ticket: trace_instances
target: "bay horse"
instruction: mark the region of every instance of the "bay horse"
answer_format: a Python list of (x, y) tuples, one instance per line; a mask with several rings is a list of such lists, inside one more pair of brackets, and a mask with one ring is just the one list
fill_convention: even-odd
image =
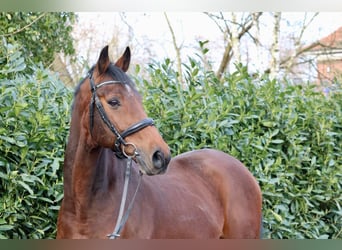
[[(112, 232), (120, 213), (125, 212), (125, 221), (120, 226), (121, 233), (114, 236), (124, 238), (166, 238), (170, 239), (199, 238), (205, 239), (214, 238), (259, 238), (261, 229), (261, 191), (254, 177), (240, 161), (225, 153), (211, 149), (196, 150), (179, 155), (171, 159), (170, 149), (154, 125), (153, 120), (147, 117), (142, 104), (142, 99), (135, 86), (126, 73), (129, 66), (131, 54), (128, 47), (120, 58), (114, 63), (110, 62), (107, 45), (101, 52), (97, 63), (92, 67), (87, 76), (76, 88), (71, 118), (70, 132), (65, 153), (64, 166), (64, 195), (58, 216), (57, 227), (57, 238), (107, 238)], [(126, 192), (126, 199), (132, 201), (127, 209), (123, 204), (123, 192)], [(126, 182), (127, 170), (131, 165), (130, 182)]]

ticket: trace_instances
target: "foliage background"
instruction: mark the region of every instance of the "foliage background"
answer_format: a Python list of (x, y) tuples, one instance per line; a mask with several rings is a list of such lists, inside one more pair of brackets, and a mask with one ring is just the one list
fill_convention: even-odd
[[(75, 21), (76, 18), (74, 13), (70, 12), (0, 12), (0, 68), (4, 67), (7, 63), (7, 56), (8, 44), (15, 44), (20, 48), (22, 57), (27, 59), (26, 64), (31, 64), (43, 63), (44, 67), (49, 67), (52, 63), (54, 59), (55, 53), (62, 52), (67, 55), (71, 55), (75, 52), (71, 35), (72, 29), (72, 25)], [(29, 71), (31, 67), (27, 67), (26, 70)]]
[[(342, 182), (341, 138), (342, 134), (341, 88), (326, 96), (314, 90), (313, 86), (303, 84), (294, 86), (284, 81), (274, 81), (263, 75), (251, 77), (244, 66), (237, 65), (237, 71), (218, 80), (213, 72), (204, 70), (200, 61), (190, 57), (186, 67), (186, 86), (182, 87), (177, 81), (177, 75), (170, 60), (149, 65), (149, 75), (144, 79), (139, 78), (140, 67), (136, 66), (135, 80), (144, 98), (144, 104), (150, 116), (154, 118), (162, 134), (171, 147), (173, 155), (199, 148), (207, 147), (220, 149), (240, 159), (250, 170), (260, 183), (263, 192), (264, 238), (342, 238), (341, 186)], [(31, 66), (33, 74), (25, 74), (22, 58), (18, 46), (7, 44), (6, 53), (7, 63), (0, 71), (0, 189), (2, 194), (0, 198), (0, 238), (55, 238), (57, 213), (62, 196), (62, 166), (65, 142), (68, 134), (72, 91), (66, 88), (55, 76), (38, 64)]]
[(285, 81), (270, 80), (267, 75), (249, 76), (246, 67), (237, 64), (237, 71), (230, 75), (225, 75), (221, 81), (216, 78), (214, 72), (207, 71), (202, 67), (201, 58), (196, 59), (190, 58), (186, 66), (186, 85), (184, 89), (177, 81), (177, 74), (173, 69), (171, 60), (150, 65), (150, 80), (137, 79), (142, 87), (146, 108), (150, 116), (155, 118), (161, 132), (171, 148), (174, 155), (191, 150), (206, 147), (219, 149), (232, 155), (241, 160), (256, 177), (261, 187), (263, 195), (264, 238), (342, 238), (342, 150), (342, 97), (341, 86), (328, 97), (315, 90), (315, 86), (309, 84), (293, 85)]
[(70, 105), (72, 94), (57, 77), (40, 65), (31, 66), (32, 74), (23, 73), (26, 65), (20, 52), (19, 46), (8, 45), (7, 64), (0, 71), (0, 206), (0, 238), (24, 238), (53, 238), (56, 230), (56, 218), (60, 202), (63, 196), (62, 169), (64, 154), (64, 147), (67, 134), (70, 114)]

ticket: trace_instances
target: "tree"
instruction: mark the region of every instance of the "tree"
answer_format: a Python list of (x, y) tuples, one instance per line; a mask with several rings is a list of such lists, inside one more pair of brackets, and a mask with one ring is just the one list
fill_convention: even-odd
[[(136, 55), (138, 48), (137, 40), (134, 31), (134, 26), (129, 21), (128, 14), (123, 12), (117, 13), (105, 12), (107, 13), (77, 13), (77, 20), (73, 26), (72, 34), (73, 43), (77, 54), (73, 56), (66, 55), (65, 53), (58, 53), (56, 56), (55, 64), (56, 71), (58, 71), (64, 83), (69, 86), (74, 86), (84, 77), (86, 73), (97, 60), (99, 51), (106, 45), (109, 45), (110, 58), (115, 59), (122, 54), (127, 45), (134, 53), (133, 64), (139, 60)], [(130, 67), (130, 70), (134, 70), (134, 67)]]
[(180, 50), (181, 52), (181, 47), (177, 45), (176, 37), (173, 29), (169, 19), (166, 13), (167, 12), (164, 12), (164, 16), (167, 22), (168, 26), (169, 29), (172, 37), (173, 45), (176, 52), (177, 61), (178, 79), (178, 80), (182, 86), (184, 84), (182, 74), (182, 68), (181, 55)]
[[(72, 25), (75, 21), (75, 13), (59, 12), (5, 12), (0, 12), (0, 67), (6, 64), (7, 46), (6, 44), (17, 44), (19, 45), (24, 58), (29, 58), (29, 61), (35, 64), (41, 63), (46, 67), (50, 67), (55, 58), (55, 53), (62, 52), (69, 55), (74, 54), (73, 41), (71, 37)], [(29, 67), (25, 70), (30, 70)]]
[(297, 75), (298, 72), (301, 65), (313, 62), (313, 59), (308, 57), (304, 54), (319, 43), (317, 42), (313, 43), (313, 44), (308, 46), (303, 43), (303, 36), (312, 22), (317, 17), (319, 13), (315, 13), (311, 14), (306, 13), (304, 14), (302, 22), (300, 22), (298, 32), (293, 34), (292, 41), (293, 45), (293, 49), (290, 54), (283, 57), (280, 63), (280, 67), (284, 69), (285, 74), (290, 74)]
[(309, 69), (310, 65), (314, 64), (315, 58), (307, 54), (310, 50), (320, 43), (317, 41), (309, 45), (305, 44), (303, 37), (312, 23), (319, 13), (304, 13), (302, 17), (300, 16), (294, 21), (287, 17), (285, 13), (276, 12), (274, 13), (270, 13), (274, 21), (273, 25), (272, 40), (272, 44), (268, 46), (264, 44), (263, 46), (266, 51), (270, 51), (270, 63), (268, 67), (264, 68), (263, 72), (270, 75), (273, 78), (282, 78), (282, 76), (286, 75), (288, 79), (301, 82), (305, 79), (311, 78), (312, 73)]
[(227, 17), (224, 13), (220, 12), (219, 14), (209, 13), (204, 13), (207, 15), (215, 22), (218, 27), (222, 32), (224, 37), (224, 50), (220, 65), (216, 73), (218, 78), (221, 78), (227, 67), (231, 61), (235, 52), (235, 57), (237, 57), (237, 60), (241, 60), (239, 50), (238, 51), (240, 41), (245, 35), (249, 35), (253, 40), (255, 40), (250, 31), (253, 26), (255, 26), (259, 18), (262, 14), (262, 12), (250, 13), (241, 13), (239, 21), (238, 18), (237, 13), (230, 13), (231, 17)]
[(272, 79), (276, 78), (276, 76), (279, 72), (279, 61), (280, 57), (279, 40), (280, 26), (281, 16), (281, 12), (276, 12), (273, 14), (274, 18), (273, 37), (273, 42), (271, 46), (271, 59), (270, 72), (270, 76)]

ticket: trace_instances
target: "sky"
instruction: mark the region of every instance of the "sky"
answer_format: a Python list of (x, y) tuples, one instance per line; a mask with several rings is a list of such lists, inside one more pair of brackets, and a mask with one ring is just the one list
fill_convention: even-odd
[[(111, 40), (114, 33), (119, 31), (121, 35), (117, 47), (118, 52), (123, 51), (125, 47), (134, 45), (133, 57), (138, 61), (146, 61), (147, 51), (153, 56), (153, 59), (161, 60), (166, 57), (175, 58), (175, 51), (172, 44), (172, 38), (163, 12), (128, 12), (124, 14), (124, 20), (118, 12), (78, 12), (80, 26), (89, 26), (89, 23), (97, 29), (93, 36), (101, 37), (93, 46), (94, 49), (90, 60), (95, 61), (101, 46), (103, 46)], [(182, 54), (184, 61), (188, 55), (193, 55), (197, 52), (193, 47), (197, 46), (199, 40), (209, 40), (208, 48), (210, 49), (210, 59), (216, 67), (221, 58), (223, 52), (224, 46), (221, 32), (213, 21), (207, 16), (200, 12), (167, 12), (168, 17), (174, 30), (178, 46), (182, 46)], [(304, 34), (303, 39), (305, 43), (309, 44), (329, 34), (342, 26), (342, 12), (321, 12), (315, 19)], [(304, 12), (285, 12), (281, 15), (288, 20), (282, 23), (282, 35), (285, 39), (296, 28), (295, 23), (303, 19)], [(261, 28), (261, 36), (266, 43), (271, 43), (272, 39), (271, 35), (273, 26), (270, 15), (263, 15), (263, 24)], [(266, 67), (268, 58), (262, 58), (254, 63), (254, 67)], [(130, 29), (134, 35), (131, 37), (127, 34)], [(244, 46), (250, 47), (248, 44)]]

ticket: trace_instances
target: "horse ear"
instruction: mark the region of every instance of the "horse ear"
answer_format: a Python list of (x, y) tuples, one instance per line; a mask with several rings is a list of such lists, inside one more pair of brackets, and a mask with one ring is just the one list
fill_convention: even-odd
[(130, 48), (128, 47), (126, 47), (126, 49), (123, 55), (119, 58), (115, 64), (116, 66), (120, 68), (125, 72), (128, 70), (130, 62), (131, 55)]
[(110, 63), (110, 60), (108, 54), (108, 45), (104, 47), (101, 52), (97, 63), (97, 65), (96, 63), (97, 69), (100, 75), (106, 72), (107, 69)]

